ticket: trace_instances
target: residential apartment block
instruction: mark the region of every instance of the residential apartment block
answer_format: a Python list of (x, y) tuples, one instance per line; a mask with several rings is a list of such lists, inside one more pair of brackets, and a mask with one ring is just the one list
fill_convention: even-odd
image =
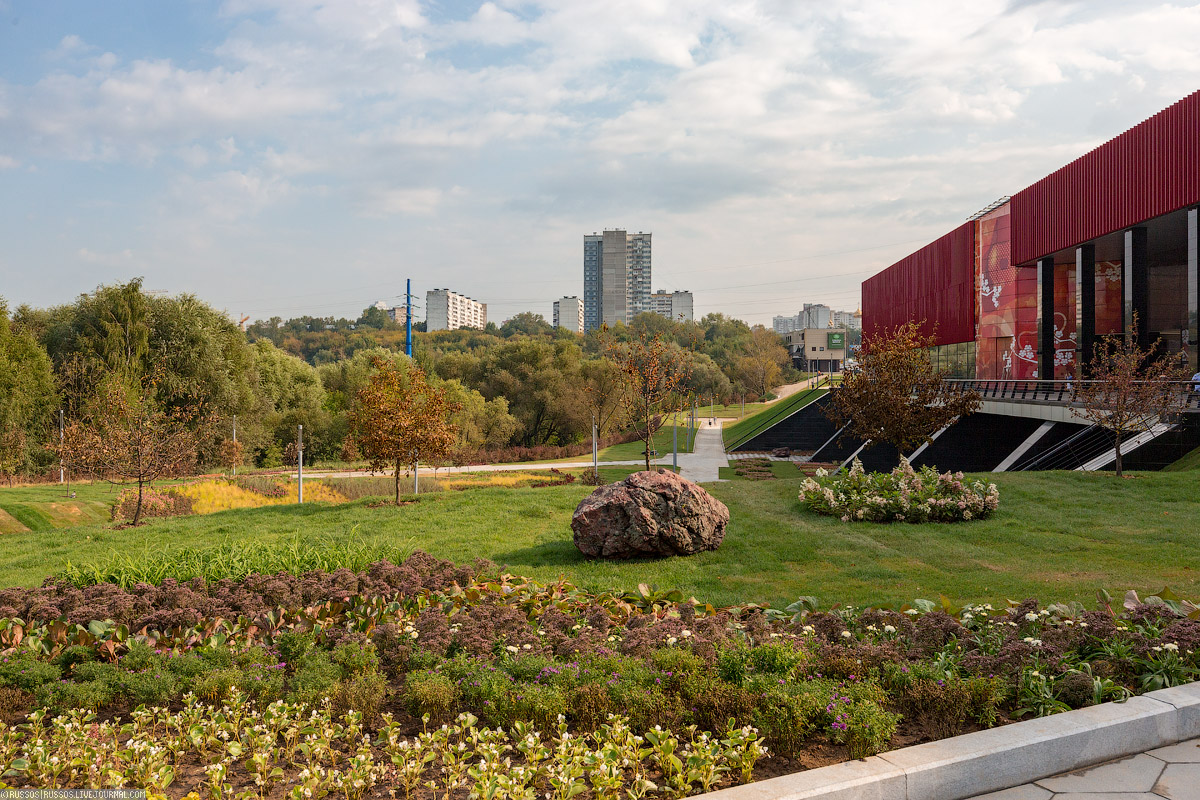
[(833, 311), (826, 305), (806, 303), (796, 316), (774, 316), (772, 326), (776, 333), (785, 336), (790, 332), (806, 329), (822, 329), (832, 327), (851, 329), (861, 329), (861, 312)]
[(581, 333), (585, 331), (585, 321), (584, 302), (577, 297), (571, 296), (554, 301), (553, 308), (553, 325), (557, 328), (563, 328), (574, 332)]
[(645, 310), (654, 312), (675, 321), (693, 322), (693, 294), (687, 291), (676, 291), (668, 292), (660, 290), (649, 296), (649, 304)]
[(605, 324), (627, 323), (637, 314), (650, 309), (651, 264), (652, 258), (652, 234), (641, 232), (632, 235), (624, 230), (615, 229), (584, 236), (584, 303), (585, 329), (590, 330)]
[(428, 331), (443, 330), (453, 330), (461, 328), (484, 328), (487, 323), (487, 305), (447, 289), (437, 289), (426, 292), (426, 325)]

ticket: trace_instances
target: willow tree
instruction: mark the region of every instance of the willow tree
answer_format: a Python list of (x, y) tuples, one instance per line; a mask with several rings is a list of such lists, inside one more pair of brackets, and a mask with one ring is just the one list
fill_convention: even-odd
[(456, 427), (449, 419), (459, 408), (459, 404), (449, 401), (445, 387), (431, 385), (422, 369), (413, 365), (402, 371), (393, 361), (376, 358), (373, 365), (375, 369), (367, 384), (357, 392), (357, 406), (350, 413), (350, 421), (359, 452), (370, 462), (372, 470), (394, 468), (395, 503), (400, 504), (400, 475), (409, 467), (415, 475), (418, 463), (448, 458), (456, 442)]
[(868, 337), (859, 352), (856, 367), (844, 373), (840, 387), (833, 390), (827, 416), (847, 435), (865, 441), (868, 447), (883, 442), (893, 445), (901, 454), (910, 453), (921, 445), (930, 442), (937, 431), (978, 409), (981, 400), (976, 392), (959, 392), (945, 381), (946, 372), (935, 369), (928, 353), (934, 345), (934, 337), (921, 335), (919, 322), (908, 322), (892, 330)]

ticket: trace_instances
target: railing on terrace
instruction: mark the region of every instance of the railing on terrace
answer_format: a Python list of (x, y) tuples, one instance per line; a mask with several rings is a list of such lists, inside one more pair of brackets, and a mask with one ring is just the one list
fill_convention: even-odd
[[(1072, 400), (1076, 382), (1069, 380), (970, 380), (952, 379), (945, 382), (955, 391), (963, 393), (974, 390), (985, 400), (1000, 400), (1014, 402), (1044, 403), (1066, 405), (1079, 405)], [(1151, 383), (1172, 385), (1179, 396), (1182, 410), (1191, 412), (1200, 411), (1200, 384), (1189, 381), (1155, 382)]]

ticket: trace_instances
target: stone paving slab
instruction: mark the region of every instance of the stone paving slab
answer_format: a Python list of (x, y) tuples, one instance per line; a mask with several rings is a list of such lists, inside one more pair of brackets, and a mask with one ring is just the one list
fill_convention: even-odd
[(1173, 763), (1167, 765), (1162, 775), (1154, 788), (1154, 793), (1170, 800), (1200, 800), (1200, 763)]
[(1036, 781), (1036, 785), (1056, 793), (1143, 793), (1152, 791), (1166, 765), (1163, 761), (1145, 754), (1141, 754), (1066, 775)]
[(1169, 763), (1200, 763), (1200, 740), (1188, 741), (1149, 751), (1149, 755)]

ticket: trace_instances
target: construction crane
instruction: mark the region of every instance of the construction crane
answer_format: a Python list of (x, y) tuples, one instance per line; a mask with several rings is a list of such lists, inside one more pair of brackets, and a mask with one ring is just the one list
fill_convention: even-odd
[(238, 324), (240, 329), (245, 333), (246, 327), (246, 322), (249, 321), (250, 317), (246, 315), (242, 315), (239, 320)]

